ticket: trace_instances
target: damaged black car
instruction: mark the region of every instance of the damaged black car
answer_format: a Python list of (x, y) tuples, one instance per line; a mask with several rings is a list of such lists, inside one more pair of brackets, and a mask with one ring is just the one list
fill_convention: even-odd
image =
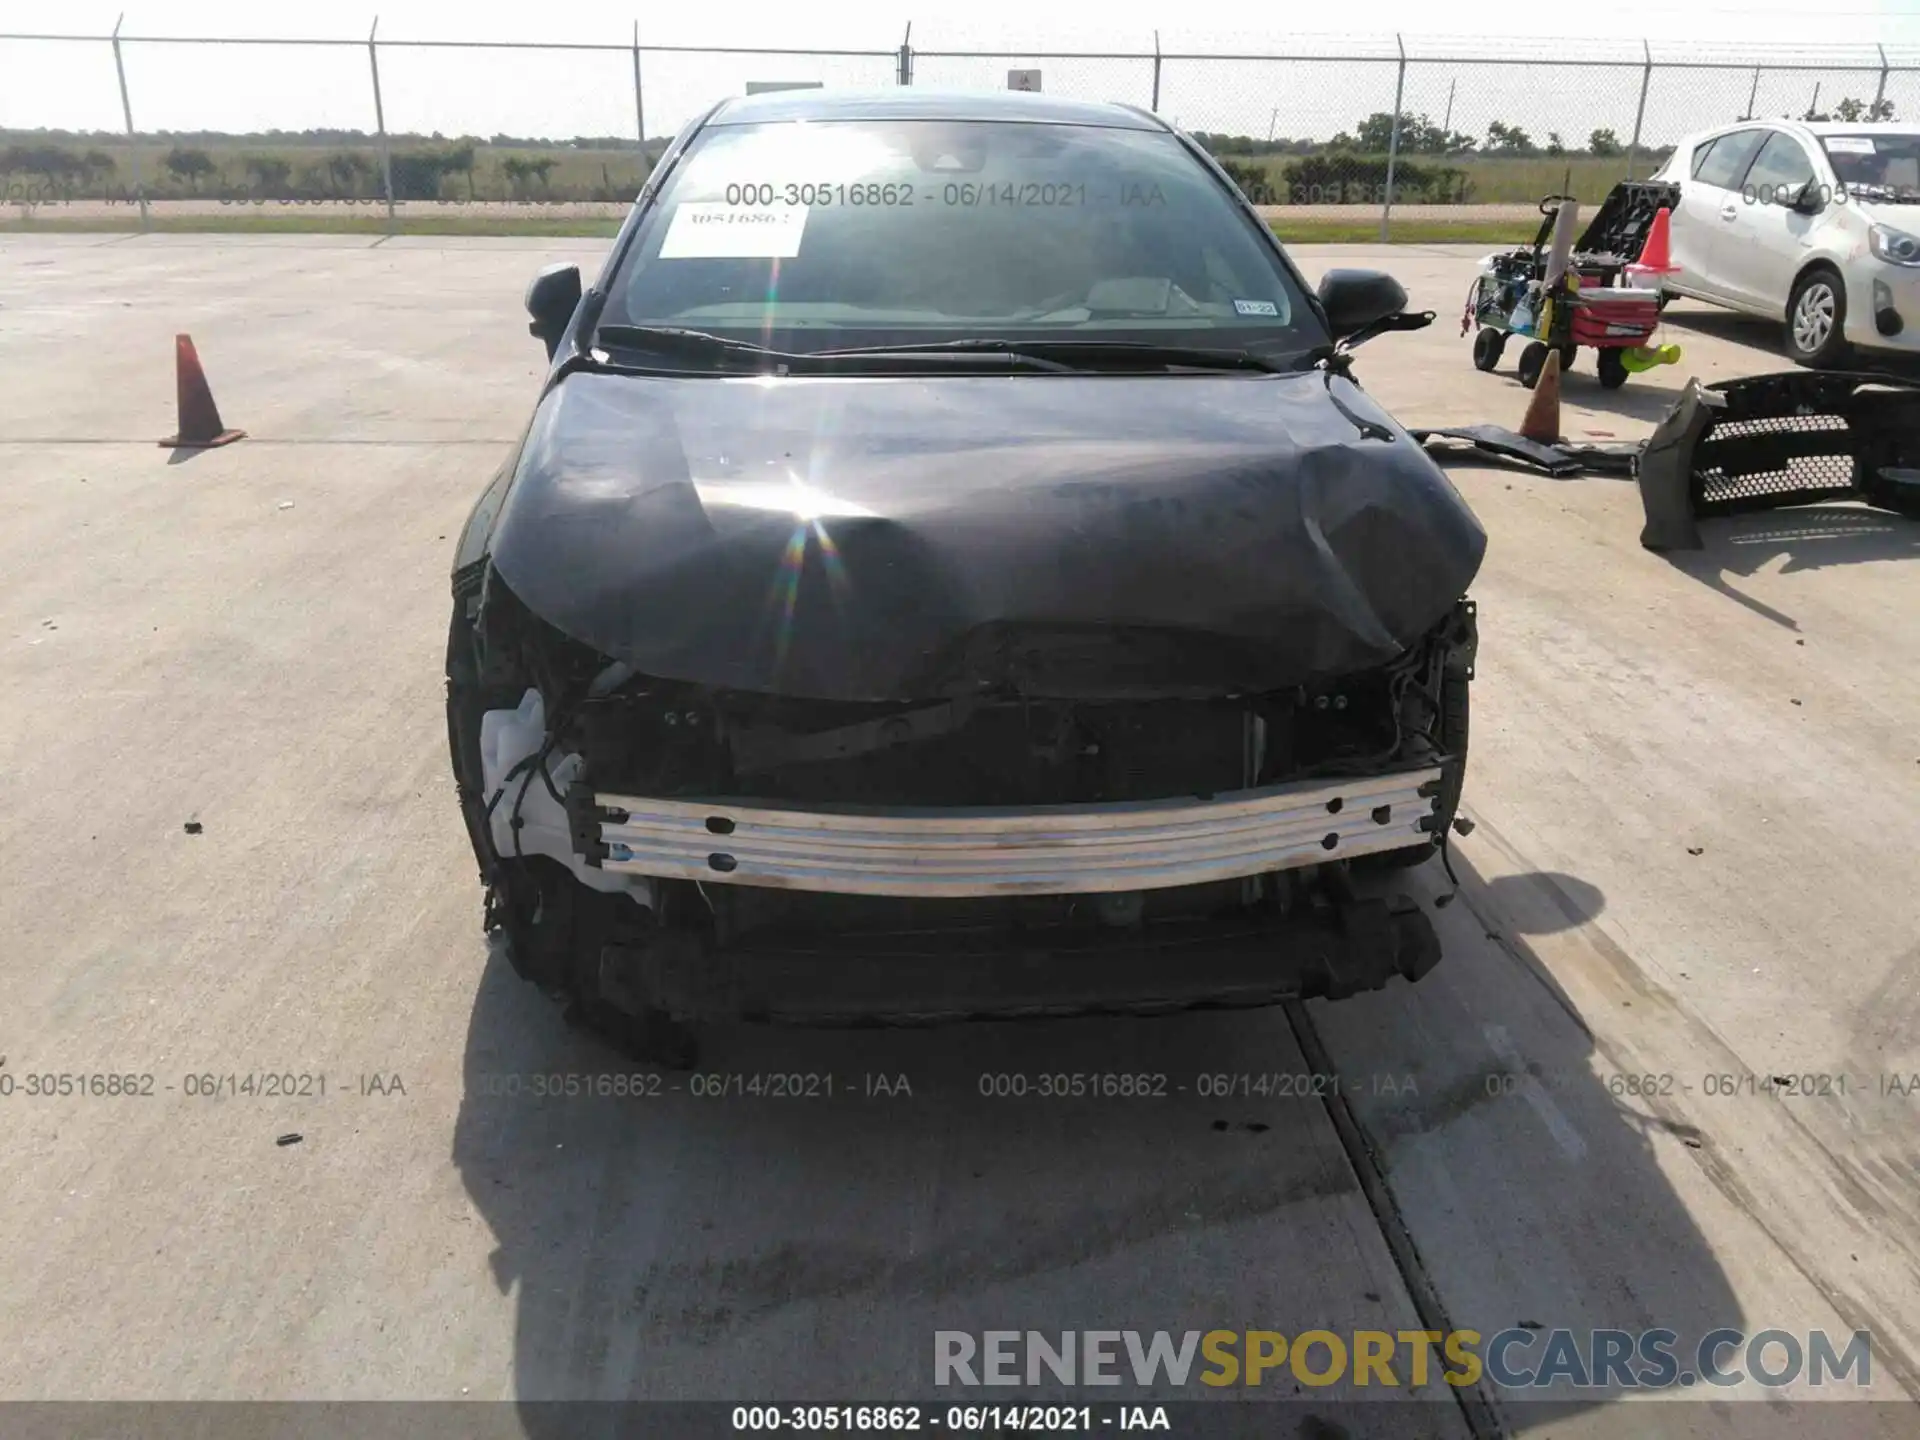
[(802, 91), (720, 103), (673, 142), (589, 288), (572, 266), (542, 271), (526, 300), (552, 365), (523, 439), (476, 505), (456, 554), (447, 666), (450, 745), (459, 798), (487, 892), (486, 921), (519, 972), (643, 1055), (685, 1061), (696, 1023), (720, 1017), (821, 1024), (1171, 1009), (1347, 994), (1424, 974), (1440, 955), (1431, 923), (1409, 899), (1353, 883), (1354, 871), (1416, 863), (1441, 850), (1462, 793), (1477, 629), (1468, 595), (1485, 533), (1436, 464), (1350, 377), (1351, 346), (1376, 333), (1426, 324), (1389, 276), (1336, 270), (1314, 291), (1229, 179), (1199, 147), (1146, 111), (1018, 94), (947, 97), (912, 89), (861, 97)]

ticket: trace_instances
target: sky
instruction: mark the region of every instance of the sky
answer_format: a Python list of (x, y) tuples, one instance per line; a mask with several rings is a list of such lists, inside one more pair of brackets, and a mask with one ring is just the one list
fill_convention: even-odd
[[(1180, 53), (1317, 56), (1309, 62), (1164, 60), (1159, 110), (1186, 128), (1324, 139), (1393, 104), (1397, 32), (1411, 57), (1402, 107), (1478, 135), (1495, 119), (1580, 144), (1600, 125), (1628, 138), (1639, 101), (1641, 38), (1661, 58), (1728, 61), (1725, 70), (1654, 70), (1643, 128), (1651, 144), (1745, 113), (1778, 114), (1851, 95), (1871, 99), (1880, 44), (1897, 70), (1886, 88), (1901, 118), (1920, 119), (1920, 0), (1837, 0), (1819, 7), (1816, 42), (1806, 0), (1631, 0), (1597, 11), (1495, 0), (1361, 0), (1340, 7), (1343, 33), (1328, 32), (1323, 7), (1217, 0), (1203, 7), (1142, 0), (979, 0), (934, 10), (857, 0), (640, 7), (620, 0), (549, 0), (544, 6), (392, 0), (378, 6), (310, 0), (123, 0), (0, 0), (0, 33), (108, 35), (121, 15), (129, 103), (139, 129), (374, 128), (373, 89), (365, 44), (323, 47), (149, 44), (137, 36), (366, 39), (377, 16), (380, 40), (560, 42), (626, 47), (639, 17), (642, 44), (838, 48), (875, 54), (831, 56), (644, 54), (641, 97), (648, 136), (666, 136), (707, 104), (756, 80), (820, 80), (833, 85), (892, 85), (896, 50), (911, 22), (916, 84), (1002, 88), (1009, 67), (1040, 67), (1048, 92), (1150, 103), (1152, 61), (1023, 58), (1041, 50), (1135, 51)], [(424, 134), (633, 135), (636, 127), (631, 53), (381, 47), (381, 97), (389, 130)], [(123, 129), (113, 54), (106, 42), (0, 40), (0, 128)], [(1618, 61), (1608, 66), (1549, 67), (1527, 61), (1544, 56)], [(1018, 51), (1021, 58), (943, 58), (939, 50)], [(1754, 82), (1753, 61), (1776, 61)], [(1783, 61), (1824, 68), (1785, 71)]]

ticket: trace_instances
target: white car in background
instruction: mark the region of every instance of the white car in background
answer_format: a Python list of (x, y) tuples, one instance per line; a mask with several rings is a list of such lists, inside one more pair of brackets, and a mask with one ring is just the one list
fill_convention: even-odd
[(1812, 366), (1835, 366), (1853, 349), (1920, 354), (1920, 125), (1795, 121), (1748, 121), (1687, 137), (1655, 178), (1678, 185), (1681, 198), (1672, 218), (1671, 257), (1679, 272), (1661, 279), (1662, 290), (1785, 322), (1787, 351), (1798, 362)]

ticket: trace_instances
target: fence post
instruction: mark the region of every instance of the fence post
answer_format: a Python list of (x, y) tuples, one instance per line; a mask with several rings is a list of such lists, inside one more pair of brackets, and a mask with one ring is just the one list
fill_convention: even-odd
[(647, 178), (647, 158), (642, 89), (641, 58), (637, 18), (633, 25), (632, 65), (636, 120), (636, 132), (640, 149), (643, 186)]
[(390, 148), (384, 121), (384, 113), (377, 58), (376, 37), (379, 18), (375, 15), (370, 31), (368, 45), (378, 135), (381, 153), (384, 195), (390, 232), (395, 226), (395, 203), (392, 180)]
[(1867, 117), (1869, 121), (1876, 121), (1882, 118), (1880, 112), (1884, 97), (1884, 92), (1888, 74), (1888, 66), (1883, 45), (1876, 45), (1880, 60), (1880, 70), (1872, 109)]
[(912, 83), (912, 54), (910, 46), (911, 20), (907, 25), (898, 53), (898, 85), (909, 87)]
[(1161, 45), (1157, 28), (1154, 32), (1155, 53), (1153, 61), (1151, 110), (1157, 114), (1160, 99), (1162, 68)]
[(1754, 111), (1757, 100), (1757, 89), (1760, 82), (1762, 67), (1755, 65), (1753, 77), (1750, 89), (1749, 101), (1744, 114), (1739, 118), (1744, 121), (1749, 121), (1756, 118)]
[(1640, 142), (1651, 73), (1653, 67), (1649, 43), (1643, 37), (1643, 50), (1644, 60), (1642, 81), (1633, 132), (1629, 146), (1625, 179), (1632, 179), (1637, 160), (1637, 153)]
[(1406, 69), (1406, 60), (1402, 38), (1396, 32), (1396, 42), (1399, 52), (1393, 115), (1390, 136), (1379, 238), (1383, 243), (1389, 241), (1389, 229), (1397, 155), (1400, 140), (1402, 117), (1401, 113)]
[(126, 130), (129, 140), (130, 159), (143, 232), (149, 228), (148, 200), (145, 194), (137, 139), (130, 108), (129, 94), (122, 56), (119, 33), (124, 17), (123, 12), (116, 21), (111, 40)]

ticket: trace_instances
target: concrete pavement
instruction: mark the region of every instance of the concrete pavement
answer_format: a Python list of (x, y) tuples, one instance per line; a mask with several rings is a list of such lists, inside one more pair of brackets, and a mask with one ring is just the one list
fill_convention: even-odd
[[(733, 1031), (714, 1037), (702, 1071), (833, 1075), (834, 1099), (528, 1097), (530, 1076), (629, 1074), (489, 956), (445, 758), (440, 676), (453, 537), (525, 418), (542, 365), (518, 299), (539, 264), (598, 258), (595, 242), (331, 237), (71, 237), (0, 240), (0, 694), (0, 965), (4, 965), (0, 1243), (0, 1398), (877, 1398), (929, 1392), (934, 1329), (1420, 1328), (1420, 1316), (1346, 1150), (1317, 1098), (1202, 1098), (1200, 1075), (1311, 1070), (1282, 1012), (846, 1036)], [(1450, 471), (1492, 537), (1477, 595), (1482, 636), (1459, 903), (1436, 911), (1448, 957), (1423, 983), (1308, 1009), (1424, 1270), (1455, 1326), (1873, 1331), (1875, 1397), (1920, 1394), (1919, 1100), (1881, 1083), (1920, 1070), (1916, 790), (1920, 790), (1920, 527), (1845, 505), (1713, 526), (1707, 552), (1671, 562), (1640, 551), (1632, 485), (1456, 464)], [(1406, 424), (1517, 422), (1526, 397), (1510, 373), (1474, 372), (1455, 320), (1479, 247), (1302, 247), (1304, 268), (1382, 264), (1440, 321), (1365, 348), (1358, 375)], [(1688, 360), (1603, 392), (1586, 357), (1565, 385), (1570, 436), (1627, 440), (1645, 433), (1685, 380), (1782, 368), (1768, 327), (1675, 306), (1667, 326)], [(1782, 1402), (1753, 1384), (1667, 1407), (1576, 1402), (1547, 1425), (1508, 1405), (1512, 1427), (1557, 1435), (1748, 1434)], [(172, 334), (191, 331), (239, 444), (170, 464)], [(1085, 1070), (1165, 1073), (1192, 1087), (1161, 1102), (988, 1099), (981, 1075)], [(1912, 1434), (1905, 1415), (1787, 1392), (1793, 1434)], [(27, 1097), (26, 1075), (151, 1075), (152, 1095)], [(1440, 1385), (1417, 1390), (1431, 1434), (1467, 1433)], [(1846, 1076), (1790, 1095), (1753, 1077)], [(1432, 865), (1413, 882), (1430, 905), (1449, 888)]]

